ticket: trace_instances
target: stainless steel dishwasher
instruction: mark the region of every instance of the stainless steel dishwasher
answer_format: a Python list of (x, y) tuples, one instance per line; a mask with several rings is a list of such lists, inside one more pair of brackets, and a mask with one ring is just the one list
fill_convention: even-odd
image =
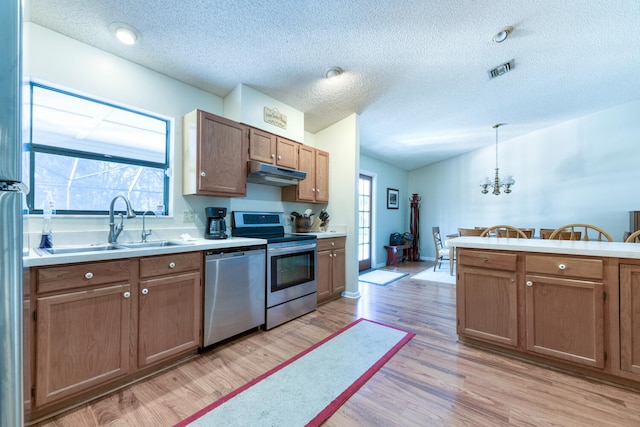
[(266, 246), (250, 246), (206, 251), (205, 256), (204, 322), (204, 333), (203, 348), (225, 339), (259, 326), (265, 324), (266, 266)]

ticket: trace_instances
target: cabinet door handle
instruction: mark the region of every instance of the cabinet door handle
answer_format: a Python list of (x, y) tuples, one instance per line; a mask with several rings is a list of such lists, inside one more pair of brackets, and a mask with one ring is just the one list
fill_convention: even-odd
[(147, 292), (149, 292), (147, 288), (143, 288), (141, 291), (142, 294), (145, 295), (149, 293)]
[(128, 292), (124, 292), (123, 295), (124, 298), (129, 298), (131, 294), (129, 293), (131, 292), (126, 291)]
[(530, 287), (533, 286), (533, 282), (531, 281), (527, 281), (526, 284), (526, 286)]
[(566, 265), (564, 264), (559, 264), (558, 267), (560, 270), (564, 270), (566, 269)]
[(275, 154), (272, 153), (271, 156), (271, 158), (275, 158)]
[(89, 272), (85, 273), (84, 277), (87, 279), (92, 279), (94, 275), (93, 274), (92, 272)]
[(206, 172), (202, 171), (201, 170), (200, 176), (202, 177), (206, 177)]
[(168, 266), (169, 266), (170, 269), (172, 269), (176, 267), (176, 264), (174, 262), (170, 262)]
[(281, 160), (282, 158), (282, 156), (278, 156), (278, 160)]

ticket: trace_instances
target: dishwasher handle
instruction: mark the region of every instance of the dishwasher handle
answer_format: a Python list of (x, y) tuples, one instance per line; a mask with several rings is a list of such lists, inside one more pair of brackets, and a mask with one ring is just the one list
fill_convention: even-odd
[(251, 248), (243, 247), (241, 248), (233, 248), (214, 250), (209, 250), (205, 252), (206, 260), (226, 259), (237, 258), (248, 256), (263, 254), (261, 256), (265, 256), (266, 252), (264, 247), (260, 248)]

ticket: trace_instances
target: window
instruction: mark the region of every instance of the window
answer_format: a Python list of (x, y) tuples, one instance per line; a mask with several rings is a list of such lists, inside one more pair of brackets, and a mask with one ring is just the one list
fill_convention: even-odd
[(30, 213), (42, 213), (43, 204), (49, 192), (55, 201), (58, 214), (105, 214), (108, 210), (110, 201), (119, 194), (127, 197), (136, 211), (156, 210), (158, 205), (162, 204), (166, 215), (169, 188), (168, 163), (170, 120), (34, 83), (30, 83), (27, 109), (24, 114), (25, 126), (25, 176), (29, 176), (30, 192), (27, 197)]

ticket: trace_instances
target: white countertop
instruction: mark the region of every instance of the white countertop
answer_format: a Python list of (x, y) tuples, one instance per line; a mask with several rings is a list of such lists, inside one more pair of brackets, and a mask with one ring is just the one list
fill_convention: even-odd
[(640, 244), (617, 242), (582, 241), (560, 240), (536, 239), (525, 239), (465, 236), (447, 240), (449, 246), (464, 248), (472, 248), (530, 252), (564, 254), (623, 258), (640, 259)]
[(83, 262), (92, 261), (98, 261), (116, 259), (177, 253), (229, 248), (243, 246), (262, 245), (266, 245), (267, 241), (263, 239), (232, 237), (227, 239), (219, 240), (195, 239), (187, 242), (183, 245), (175, 245), (160, 247), (108, 250), (96, 252), (63, 254), (53, 254), (41, 255), (32, 248), (28, 256), (23, 257), (23, 267), (29, 267), (42, 266)]

